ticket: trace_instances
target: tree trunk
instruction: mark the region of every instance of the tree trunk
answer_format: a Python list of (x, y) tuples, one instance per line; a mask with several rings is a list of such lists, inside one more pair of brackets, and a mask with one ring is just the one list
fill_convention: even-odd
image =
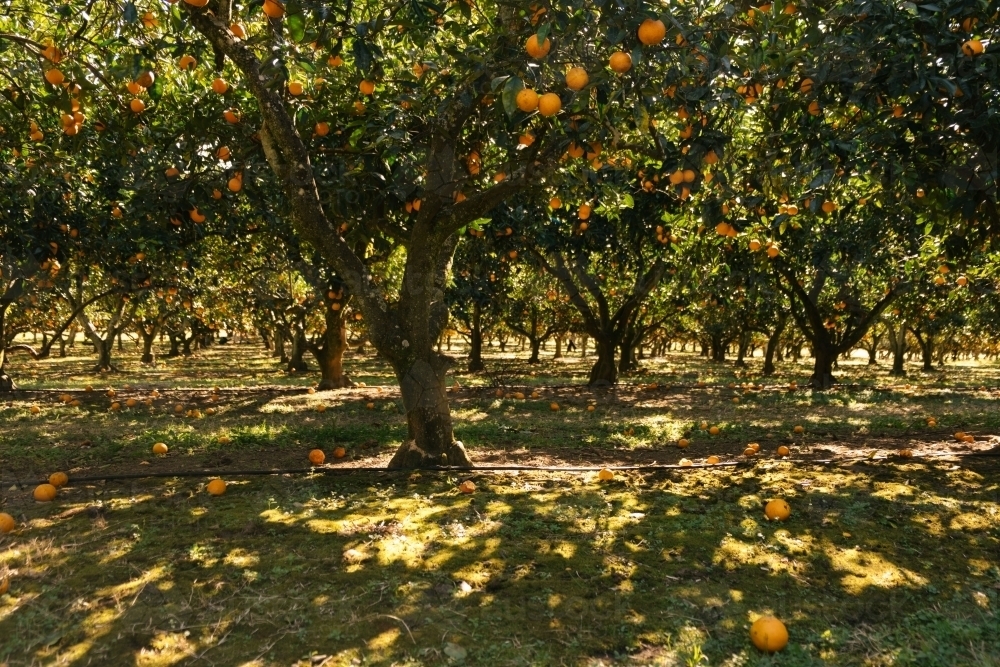
[(112, 353), (115, 342), (115, 337), (108, 337), (105, 341), (98, 338), (92, 338), (98, 358), (98, 363), (94, 366), (93, 371), (98, 373), (109, 372), (113, 372), (117, 370), (111, 363)]
[(615, 362), (615, 358), (616, 342), (607, 338), (599, 338), (595, 337), (595, 341), (597, 349), (597, 358), (590, 372), (588, 384), (593, 385), (602, 385), (609, 384), (614, 385), (617, 381), (617, 368)]
[(740, 367), (745, 367), (746, 363), (745, 358), (751, 342), (752, 336), (750, 332), (743, 332), (739, 337), (738, 342), (737, 357), (734, 363), (735, 366)]
[(304, 331), (300, 325), (293, 328), (291, 352), (286, 369), (289, 372), (307, 372), (309, 369), (308, 365), (304, 359), (304, 355), (307, 350), (307, 343)]
[(906, 327), (902, 325), (895, 329), (890, 326), (887, 333), (889, 340), (889, 344), (893, 358), (893, 364), (889, 374), (893, 376), (906, 376), (905, 363), (905, 355), (907, 351), (906, 332)]
[(580, 356), (582, 358), (586, 358), (587, 354), (587, 350), (588, 336), (584, 333), (581, 337), (580, 351), (581, 349)]
[(836, 349), (831, 345), (814, 342), (811, 343), (814, 360), (814, 370), (810, 380), (810, 386), (815, 389), (822, 390), (828, 390), (835, 384), (836, 380), (832, 373), (834, 362), (836, 361), (837, 353)]
[(6, 349), (5, 316), (9, 303), (0, 303), (0, 392), (7, 392), (12, 391), (17, 388), (11, 377), (5, 371)]
[(310, 348), (320, 367), (321, 373), (321, 380), (318, 386), (318, 390), (328, 390), (351, 386), (351, 380), (343, 371), (343, 355), (348, 346), (346, 320), (343, 316), (343, 311), (337, 311), (327, 308), (325, 315), (326, 328), (323, 334), (323, 346), (312, 344)]
[(527, 363), (532, 364), (540, 363), (540, 350), (542, 342), (540, 338), (533, 337), (528, 338), (530, 344), (531, 354)]
[(555, 337), (555, 349), (553, 358), (554, 360), (562, 358), (562, 348), (563, 336), (560, 334)]
[(482, 345), (483, 339), (481, 317), (481, 307), (478, 302), (474, 302), (470, 340), (470, 349), (468, 363), (468, 368), (469, 372), (480, 372), (484, 370), (485, 366), (482, 356)]
[(726, 350), (728, 346), (728, 342), (722, 340), (721, 336), (712, 336), (710, 341), (711, 359), (714, 362), (724, 362), (726, 357)]
[(152, 348), (156, 337), (156, 332), (147, 333), (143, 326), (139, 328), (139, 333), (142, 340), (142, 354), (140, 360), (141, 364), (151, 365), (155, 364), (155, 358), (152, 352)]
[(620, 374), (630, 372), (637, 368), (637, 362), (636, 362), (633, 342), (627, 334), (619, 344), (620, 357), (618, 364), (618, 370)]
[(787, 323), (787, 315), (784, 314), (779, 317), (774, 330), (769, 337), (765, 350), (764, 358), (763, 375), (768, 376), (775, 374), (775, 353), (780, 354), (780, 346), (779, 342)]

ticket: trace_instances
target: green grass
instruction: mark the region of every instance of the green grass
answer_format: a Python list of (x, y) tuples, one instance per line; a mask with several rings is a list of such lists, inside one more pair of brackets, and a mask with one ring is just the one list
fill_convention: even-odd
[[(18, 518), (18, 529), (0, 539), (0, 577), (9, 576), (11, 590), (0, 598), (0, 664), (7, 665), (544, 665), (829, 665), (1000, 666), (997, 612), (1000, 587), (1000, 461), (994, 456), (965, 457), (948, 435), (959, 428), (976, 434), (982, 452), (998, 429), (996, 398), (991, 392), (955, 391), (957, 384), (997, 386), (1000, 373), (993, 365), (950, 369), (942, 382), (918, 376), (893, 385), (867, 367), (844, 364), (841, 373), (860, 386), (824, 394), (784, 389), (791, 377), (803, 384), (808, 367), (790, 365), (762, 391), (731, 389), (726, 385), (759, 380), (684, 354), (647, 362), (647, 370), (611, 392), (585, 390), (585, 361), (515, 366), (517, 386), (539, 388), (539, 400), (496, 398), (488, 377), (456, 376), (465, 388), (452, 392), (456, 433), (477, 461), (561, 463), (699, 460), (711, 453), (734, 459), (749, 441), (761, 442), (764, 456), (742, 467), (674, 472), (619, 472), (611, 483), (599, 483), (593, 473), (378, 473), (228, 477), (228, 493), (215, 499), (204, 492), (205, 476), (70, 484), (53, 504), (33, 503), (32, 483), (57, 468), (78, 476), (102, 473), (304, 466), (309, 448), (346, 445), (349, 456), (331, 468), (382, 464), (406, 435), (398, 396), (386, 367), (369, 356), (349, 361), (371, 387), (307, 394), (313, 377), (289, 377), (254, 347), (208, 350), (158, 369), (141, 369), (128, 352), (119, 375), (96, 378), (84, 371), (89, 358), (73, 358), (10, 366), (11, 374), (27, 389), (117, 388), (117, 400), (163, 393), (154, 403), (112, 413), (103, 392), (80, 393), (81, 407), (62, 406), (57, 392), (23, 392), (0, 404), (0, 480), (4, 510)], [(790, 628), (790, 646), (772, 657), (760, 653), (748, 642), (748, 624), (763, 613), (777, 614)], [(786, 498), (794, 511), (785, 523), (766, 522), (761, 507), (773, 496)], [(794, 460), (778, 460), (769, 453), (780, 443), (790, 443)], [(177, 402), (202, 410), (201, 419), (174, 415)], [(167, 458), (152, 458), (148, 448), (158, 440), (172, 447)], [(457, 484), (470, 477), (478, 487), (473, 495), (458, 494)], [(702, 420), (723, 428), (715, 438), (697, 427)], [(669, 444), (684, 434), (694, 441), (684, 452)], [(903, 445), (918, 452), (912, 460), (892, 455)], [(211, 401), (213, 386), (234, 388)], [(940, 426), (928, 430), (924, 418), (934, 415)], [(693, 371), (710, 386), (694, 387)]]

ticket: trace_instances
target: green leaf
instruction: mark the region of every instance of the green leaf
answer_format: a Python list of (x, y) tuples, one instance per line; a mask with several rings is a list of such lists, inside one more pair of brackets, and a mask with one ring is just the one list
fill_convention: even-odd
[(516, 102), (516, 97), (520, 91), (524, 89), (524, 85), (520, 78), (511, 76), (503, 86), (502, 100), (505, 111), (509, 117), (513, 117), (518, 110)]
[(305, 34), (305, 17), (301, 14), (293, 14), (287, 16), (285, 23), (287, 27), (289, 36), (291, 40), (297, 43), (303, 41)]
[(133, 2), (126, 2), (124, 8), (123, 17), (126, 23), (134, 23), (138, 21), (138, 10)]
[(623, 207), (630, 208), (634, 207), (634, 199), (631, 194), (625, 193), (623, 197), (622, 204)]

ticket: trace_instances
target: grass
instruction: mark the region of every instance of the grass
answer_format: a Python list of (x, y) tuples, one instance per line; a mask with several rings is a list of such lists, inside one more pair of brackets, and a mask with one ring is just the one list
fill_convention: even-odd
[[(600, 483), (594, 473), (365, 473), (227, 477), (228, 493), (215, 499), (205, 493), (206, 476), (73, 483), (50, 505), (30, 501), (33, 482), (59, 468), (78, 476), (95, 474), (304, 466), (307, 449), (345, 444), (350, 455), (330, 468), (381, 465), (406, 435), (398, 396), (386, 367), (370, 356), (350, 359), (351, 370), (370, 387), (308, 394), (312, 377), (288, 377), (264, 354), (246, 347), (207, 350), (155, 369), (142, 369), (127, 350), (120, 375), (98, 378), (85, 372), (89, 358), (66, 358), (8, 368), (26, 390), (0, 404), (0, 480), (4, 508), (20, 525), (0, 540), (0, 576), (11, 580), (0, 604), (0, 665), (588, 665), (831, 665), (914, 666), (1000, 665), (997, 607), (1000, 590), (1000, 460), (984, 455), (998, 429), (995, 393), (974, 388), (1000, 384), (996, 366), (968, 366), (894, 383), (863, 365), (841, 364), (851, 387), (824, 394), (785, 390), (790, 378), (804, 384), (808, 366), (785, 365), (780, 378), (768, 381), (684, 354), (647, 362), (646, 370), (612, 391), (585, 390), (585, 362), (576, 360), (514, 366), (517, 387), (539, 388), (541, 400), (496, 398), (488, 377), (457, 375), (462, 388), (451, 393), (457, 432), (476, 461), (568, 464), (697, 461), (712, 453), (735, 459), (749, 440), (762, 443), (763, 457), (735, 468), (618, 472), (612, 482)], [(789, 648), (771, 657), (748, 643), (748, 624), (766, 612), (782, 617), (792, 635)], [(103, 391), (82, 392), (88, 384), (145, 400), (155, 386), (162, 398), (113, 413)], [(793, 516), (781, 524), (764, 520), (762, 505), (774, 496), (789, 500)], [(174, 415), (176, 403), (217, 411), (197, 419)], [(977, 434), (977, 443), (962, 446), (948, 438), (958, 428)], [(58, 402), (60, 390), (73, 390), (83, 405), (74, 409)], [(158, 440), (172, 447), (167, 458), (153, 458), (148, 450)], [(465, 478), (476, 482), (476, 493), (463, 496), (455, 488)], [(790, 461), (770, 454), (782, 442), (793, 447)], [(702, 419), (723, 429), (715, 438), (698, 428)], [(683, 452), (670, 444), (683, 434), (694, 442)], [(893, 455), (902, 445), (916, 450), (912, 460)], [(751, 380), (765, 389), (728, 388)]]

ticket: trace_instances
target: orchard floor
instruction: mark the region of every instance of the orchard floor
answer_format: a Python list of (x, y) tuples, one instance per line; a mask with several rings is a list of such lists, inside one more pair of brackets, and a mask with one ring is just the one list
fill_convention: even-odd
[[(562, 466), (699, 463), (712, 453), (737, 466), (619, 471), (611, 482), (598, 482), (595, 472), (490, 471), (397, 473), (350, 469), (383, 466), (406, 434), (398, 392), (386, 366), (368, 355), (348, 357), (349, 372), (365, 387), (308, 394), (314, 375), (289, 376), (256, 345), (228, 345), (143, 368), (129, 345), (119, 359), (121, 372), (96, 377), (87, 356), (32, 362), (16, 356), (7, 368), (22, 390), (0, 398), (0, 498), (19, 526), (0, 538), (0, 576), (11, 583), (0, 599), (0, 665), (644, 665), (1000, 665), (1000, 366), (969, 362), (899, 380), (857, 361), (841, 364), (842, 386), (824, 394), (787, 387), (809, 377), (808, 360), (781, 365), (776, 378), (759, 377), (760, 359), (739, 370), (682, 353), (650, 361), (615, 389), (586, 389), (588, 361), (573, 357), (532, 366), (495, 353), (483, 375), (456, 374), (452, 398), (456, 432), (478, 464)], [(771, 657), (749, 644), (748, 624), (764, 612), (783, 618), (792, 637), (787, 648)], [(31, 500), (33, 485), (57, 469), (77, 478), (156, 473), (164, 477), (71, 482), (51, 504)], [(233, 470), (307, 468), (307, 451), (324, 448), (329, 462), (309, 473), (240, 477)], [(786, 523), (766, 522), (762, 504), (774, 496), (788, 499), (793, 513)], [(203, 490), (212, 473), (228, 481), (227, 494), (213, 498)], [(495, 383), (508, 392), (540, 393), (538, 400), (497, 397)], [(748, 442), (760, 442), (761, 454), (750, 461), (740, 455)], [(149, 454), (158, 440), (171, 447), (165, 458)], [(456, 491), (465, 478), (478, 487), (472, 496)], [(975, 443), (956, 443), (958, 429), (977, 436)], [(715, 437), (698, 428), (702, 420), (721, 429)], [(329, 456), (337, 445), (348, 450), (343, 460)], [(785, 460), (774, 454), (782, 443), (792, 450)], [(76, 408), (59, 400), (64, 393), (81, 402)], [(675, 445), (682, 435), (692, 441), (685, 451)]]

